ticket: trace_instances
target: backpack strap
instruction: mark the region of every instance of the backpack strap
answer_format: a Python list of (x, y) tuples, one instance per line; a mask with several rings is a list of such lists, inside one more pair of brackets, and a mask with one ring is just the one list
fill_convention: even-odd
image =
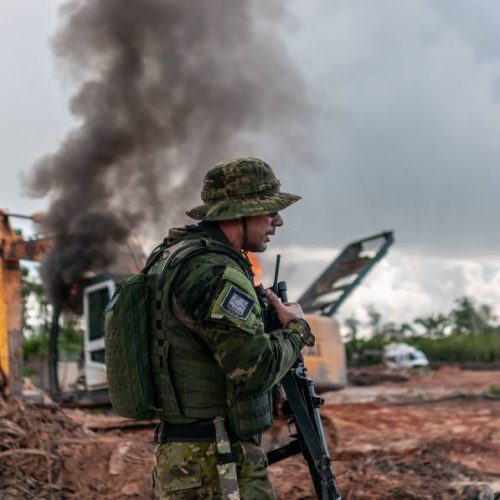
[(144, 268), (139, 272), (146, 275), (149, 271), (160, 258), (165, 250), (172, 244), (167, 237), (156, 247), (153, 250), (148, 257)]
[[(173, 244), (166, 240), (153, 250), (144, 269), (146, 273), (156, 264), (160, 268), (155, 272), (156, 276), (150, 281), (151, 301), (151, 328), (152, 338), (150, 342), (151, 356), (154, 360), (152, 365), (158, 367), (162, 374), (159, 379), (154, 379), (155, 386), (165, 395), (159, 401), (157, 398), (157, 406), (161, 408), (158, 416), (163, 419), (169, 416), (178, 416), (182, 414), (174, 387), (169, 372), (168, 362), (170, 347), (163, 324), (163, 295), (164, 283), (170, 263), (183, 251), (192, 252), (194, 247), (198, 246), (198, 240), (184, 240)], [(163, 257), (164, 261), (160, 263), (158, 261)]]
[[(155, 312), (155, 316), (154, 327), (157, 333), (161, 346), (167, 341), (164, 328), (162, 315), (163, 311), (162, 307), (164, 302), (164, 293), (165, 285), (168, 278), (172, 284), (180, 269), (180, 264), (189, 258), (204, 252), (207, 246), (203, 240), (196, 240), (194, 241), (183, 241), (171, 247), (170, 246), (171, 253), (166, 259), (159, 273), (159, 277), (154, 288)], [(205, 350), (209, 348), (194, 334), (192, 337), (200, 347)], [(168, 300), (171, 301), (171, 289), (168, 290), (169, 295)], [(169, 302), (169, 311), (174, 314)], [(163, 360), (160, 360), (160, 365), (163, 365)]]

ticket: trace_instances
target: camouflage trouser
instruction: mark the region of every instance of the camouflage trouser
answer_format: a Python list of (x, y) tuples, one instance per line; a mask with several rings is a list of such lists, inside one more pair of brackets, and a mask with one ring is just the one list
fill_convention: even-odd
[[(157, 445), (154, 452), (153, 476), (155, 495), (162, 500), (221, 499), (221, 492), (217, 470), (217, 459), (215, 443), (177, 443), (170, 442)], [(263, 449), (256, 445), (246, 442), (238, 442), (231, 445), (237, 467), (238, 483), (242, 500), (275, 500), (276, 496), (267, 474), (267, 458)]]

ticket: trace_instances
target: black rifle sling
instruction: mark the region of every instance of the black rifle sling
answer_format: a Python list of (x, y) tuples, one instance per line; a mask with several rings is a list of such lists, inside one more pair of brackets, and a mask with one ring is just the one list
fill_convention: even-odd
[(292, 372), (288, 372), (284, 377), (281, 382), (297, 426), (306, 444), (308, 452), (314, 462), (314, 466), (320, 478), (321, 484), (315, 484), (316, 488), (322, 488), (317, 493), (321, 499), (329, 499), (340, 500), (341, 497), (336, 487), (335, 478), (330, 466), (330, 458), (323, 452), (321, 443), (309, 414), (296, 380)]

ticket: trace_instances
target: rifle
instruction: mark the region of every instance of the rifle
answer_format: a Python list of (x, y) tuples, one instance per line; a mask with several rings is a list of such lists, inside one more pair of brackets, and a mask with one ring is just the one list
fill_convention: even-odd
[[(281, 381), (286, 397), (284, 412), (290, 424), (294, 424), (296, 431), (290, 435), (293, 439), (286, 445), (268, 452), (267, 456), (269, 465), (295, 455), (301, 453), (306, 461), (311, 475), (317, 498), (321, 500), (341, 500), (341, 496), (336, 486), (335, 477), (324, 434), (319, 408), (324, 404), (324, 400), (316, 394), (313, 380), (307, 377), (307, 371), (301, 354), (290, 370)], [(276, 312), (265, 296), (263, 286), (259, 285), (257, 291), (264, 313), (264, 317), (267, 332), (282, 328)], [(274, 279), (272, 290), (283, 302), (287, 302), (287, 283), (278, 280), (280, 261), (280, 255), (277, 255)]]

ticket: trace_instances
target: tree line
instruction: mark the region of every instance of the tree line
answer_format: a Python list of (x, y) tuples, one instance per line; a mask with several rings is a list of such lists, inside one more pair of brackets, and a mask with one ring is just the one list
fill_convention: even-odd
[[(415, 318), (411, 323), (382, 322), (382, 315), (372, 308), (368, 312), (369, 318), (368, 325), (362, 325), (354, 316), (345, 320), (347, 332), (345, 345), (348, 359), (351, 363), (358, 361), (368, 363), (376, 361), (376, 356), (363, 355), (363, 353), (371, 353), (383, 350), (384, 346), (392, 342), (405, 342), (423, 351), (431, 361), (462, 363), (472, 362), (487, 363), (500, 362), (500, 325), (490, 306), (476, 303), (469, 296), (457, 299), (448, 314), (435, 313)], [(361, 336), (361, 326), (365, 326), (363, 336)]]

